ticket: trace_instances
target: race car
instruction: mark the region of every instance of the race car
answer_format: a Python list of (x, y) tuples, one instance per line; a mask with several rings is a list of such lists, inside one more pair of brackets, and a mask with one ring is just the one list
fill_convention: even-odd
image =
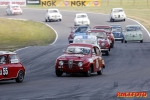
[(110, 49), (110, 41), (107, 36), (106, 33), (106, 31), (104, 30), (90, 29), (92, 30), (87, 31), (87, 35), (92, 35), (97, 36), (98, 40), (98, 43), (101, 49), (101, 52), (107, 54), (105, 55), (109, 55)]
[(124, 37), (123, 30), (121, 25), (110, 25), (112, 29), (112, 32), (114, 36), (115, 41), (121, 41), (123, 44), (124, 40)]
[(6, 9), (6, 13), (7, 15), (18, 14), (22, 14), (23, 12), (21, 8), (20, 9), (20, 5), (16, 4), (9, 4)]
[(18, 55), (16, 53), (7, 51), (0, 51), (0, 81), (5, 80), (10, 80), (15, 79), (15, 81), (19, 83), (23, 81), (24, 80), (25, 70), (24, 66), (22, 64), (19, 59)]
[(114, 36), (112, 32), (112, 30), (110, 26), (108, 25), (97, 25), (92, 28), (94, 29), (98, 29), (105, 30), (107, 34), (109, 41), (110, 39), (111, 48), (115, 47), (114, 46), (114, 40), (115, 42)]
[(69, 43), (72, 43), (75, 36), (82, 35), (86, 35), (87, 30), (92, 29), (88, 26), (77, 26), (75, 27), (71, 27), (71, 32), (69, 36), (68, 35), (68, 39)]
[(81, 26), (79, 25), (85, 26), (89, 26), (90, 25), (90, 21), (86, 13), (79, 13), (77, 14), (76, 15), (74, 21), (74, 26)]
[(84, 43), (91, 44), (97, 46), (100, 50), (101, 52), (101, 49), (98, 43), (98, 39), (97, 36), (91, 35), (84, 35), (82, 36), (75, 36), (74, 41), (73, 39), (73, 43)]
[(45, 21), (47, 22), (50, 21), (48, 22), (55, 21), (61, 21), (62, 20), (62, 16), (58, 9), (48, 9), (46, 14), (45, 17)]
[(127, 41), (141, 41), (139, 42), (143, 43), (143, 35), (142, 30), (140, 26), (141, 25), (127, 25), (125, 29), (125, 34), (124, 32), (125, 39), (125, 43), (127, 43)]
[(64, 54), (60, 56), (56, 59), (55, 70), (56, 76), (60, 77), (61, 75), (62, 77), (63, 73), (70, 74), (75, 73), (79, 73), (83, 74), (87, 77), (88, 77), (92, 74), (91, 73), (97, 72), (98, 75), (101, 75), (103, 72), (103, 68), (105, 68), (105, 64), (104, 61), (100, 55), (101, 55), (101, 53), (98, 47), (91, 44), (76, 43), (73, 43), (69, 44), (64, 52)]
[(113, 8), (111, 9), (110, 18), (110, 22), (118, 21), (121, 20), (125, 21), (126, 19), (126, 15), (123, 9), (124, 8)]

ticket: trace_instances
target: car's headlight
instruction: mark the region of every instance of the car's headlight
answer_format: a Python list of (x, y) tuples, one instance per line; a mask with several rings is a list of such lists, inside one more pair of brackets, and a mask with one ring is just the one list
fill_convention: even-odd
[(100, 44), (103, 46), (105, 46), (105, 43)]
[(82, 61), (81, 63), (80, 61), (78, 64), (79, 67), (82, 67), (83, 65)]
[(65, 63), (63, 61), (59, 61), (59, 65), (61, 66)]

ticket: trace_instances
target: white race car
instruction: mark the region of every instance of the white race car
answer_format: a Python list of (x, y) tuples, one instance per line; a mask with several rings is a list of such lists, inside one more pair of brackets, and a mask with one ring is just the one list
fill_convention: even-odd
[(125, 21), (126, 19), (126, 15), (123, 9), (121, 8), (113, 8), (111, 9), (110, 18), (110, 22), (112, 22), (116, 21), (121, 20)]
[(22, 14), (23, 12), (21, 8), (20, 9), (20, 5), (16, 4), (12, 4), (8, 5), (6, 9), (6, 13), (7, 15), (16, 14)]
[(86, 13), (80, 13), (76, 14), (74, 21), (74, 26), (82, 25), (86, 25), (89, 26), (90, 25), (90, 21)]
[(48, 9), (46, 15), (45, 14), (45, 19), (46, 23), (48, 20), (49, 22), (52, 21), (61, 21), (62, 20), (62, 16), (59, 11), (58, 9)]

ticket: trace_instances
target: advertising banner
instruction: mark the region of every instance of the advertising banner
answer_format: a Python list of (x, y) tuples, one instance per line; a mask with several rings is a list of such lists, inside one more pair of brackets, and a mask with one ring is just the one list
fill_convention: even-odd
[(46, 7), (48, 6), (53, 7), (93, 7), (100, 6), (101, 0), (41, 0), (41, 6)]
[(26, 0), (26, 4), (29, 5), (40, 5), (41, 0)]
[(26, 0), (0, 0), (0, 6), (7, 6), (9, 4), (19, 4), (21, 6), (26, 6)]

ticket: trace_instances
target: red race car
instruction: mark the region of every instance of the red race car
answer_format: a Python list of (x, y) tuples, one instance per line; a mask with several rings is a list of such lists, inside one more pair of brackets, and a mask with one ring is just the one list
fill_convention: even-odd
[(109, 55), (110, 47), (110, 41), (107, 36), (107, 34), (105, 30), (96, 29), (92, 29), (88, 31), (87, 30), (87, 35), (92, 35), (97, 36), (98, 43), (101, 48), (101, 51), (105, 53), (107, 55)]
[(106, 31), (107, 33), (107, 35), (110, 40), (111, 48), (115, 47), (114, 46), (114, 41), (115, 41), (112, 31), (111, 27), (108, 25), (96, 25), (98, 26), (94, 26), (93, 29), (102, 29)]
[(0, 51), (0, 81), (3, 80), (8, 80), (15, 79), (17, 83), (18, 82), (19, 83), (23, 81), (24, 80), (25, 70), (24, 66), (22, 65), (17, 54), (13, 52), (4, 51)]
[(81, 73), (88, 77), (92, 74), (91, 73), (97, 72), (98, 75), (101, 75), (103, 71), (103, 68), (105, 68), (105, 64), (103, 58), (102, 60), (101, 52), (98, 47), (91, 44), (85, 44), (81, 43), (83, 44), (77, 43), (73, 43), (69, 44), (64, 52), (64, 54), (60, 56), (56, 59), (55, 70), (56, 76), (60, 77), (64, 73), (68, 74), (77, 73)]

